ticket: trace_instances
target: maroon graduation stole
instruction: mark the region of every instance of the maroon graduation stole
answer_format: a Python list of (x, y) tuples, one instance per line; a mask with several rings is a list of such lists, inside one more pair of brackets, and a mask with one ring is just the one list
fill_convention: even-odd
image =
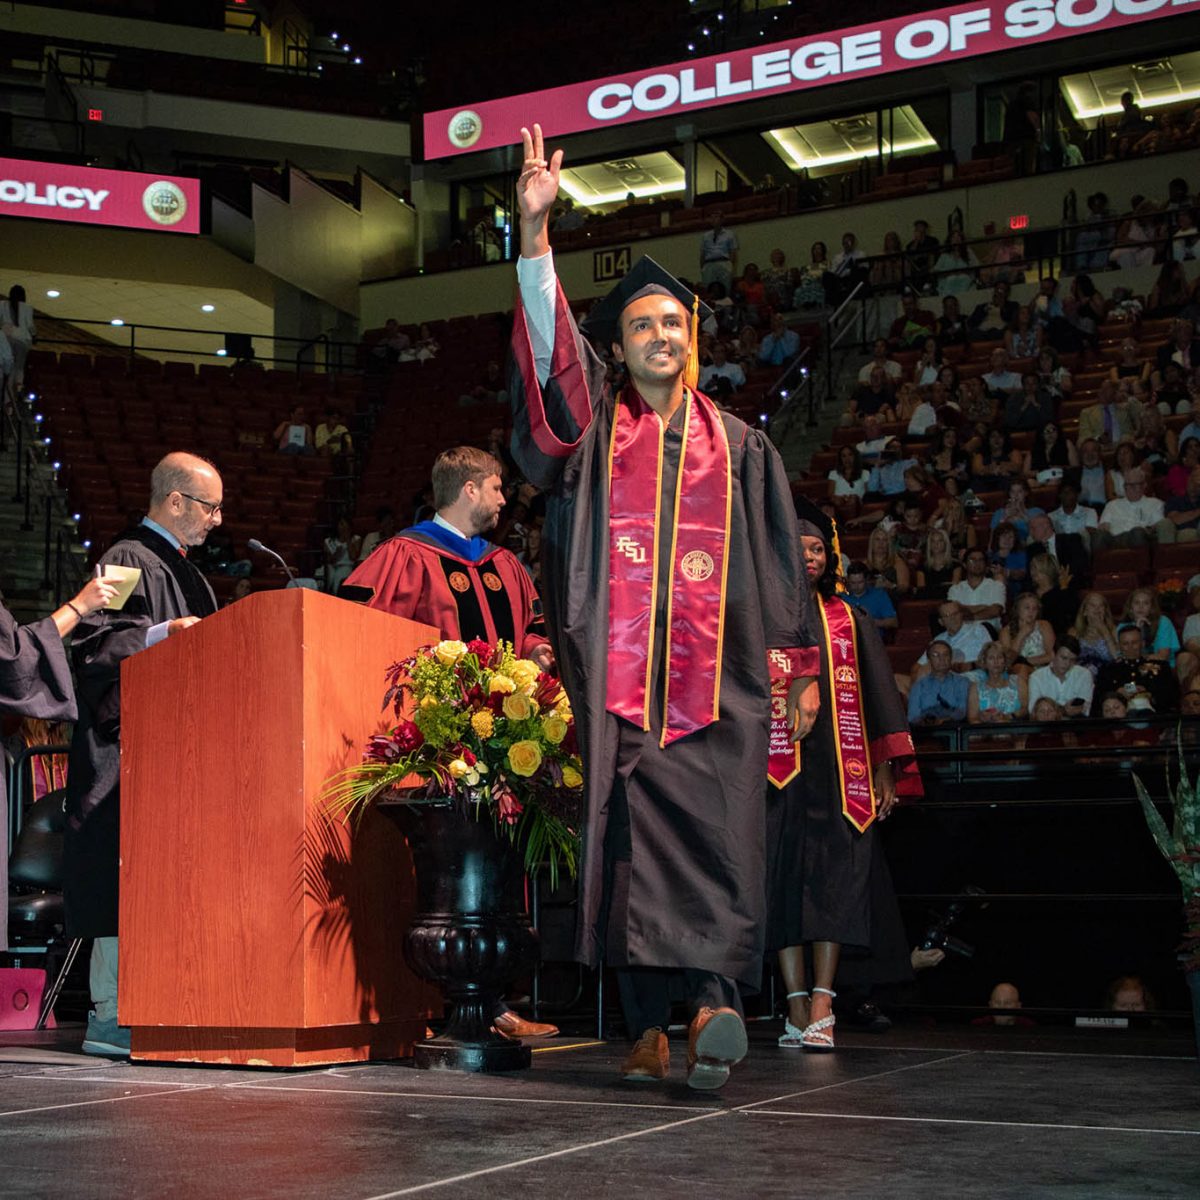
[[(838, 767), (838, 780), (843, 816), (862, 833), (877, 817), (872, 765), (866, 734), (858, 656), (857, 631), (849, 606), (836, 596), (819, 602), (825, 658), (829, 665), (833, 738)], [(780, 789), (801, 772), (801, 743), (792, 743), (786, 710), (786, 696), (791, 676), (773, 666), (768, 780)], [(769, 658), (782, 653), (769, 650)]]
[[(610, 514), (609, 531), (609, 635), (607, 669), (607, 710), (647, 730), (651, 729), (651, 687), (656, 637), (666, 636), (661, 746), (703, 728), (718, 719), (732, 489), (729, 445), (720, 413), (708, 398), (689, 389), (684, 395), (683, 440), (672, 512), (664, 522), (660, 509), (665, 423), (630, 386), (616, 398), (609, 451)], [(657, 563), (663, 546), (670, 554), (671, 572), (664, 631), (654, 628), (659, 599)]]

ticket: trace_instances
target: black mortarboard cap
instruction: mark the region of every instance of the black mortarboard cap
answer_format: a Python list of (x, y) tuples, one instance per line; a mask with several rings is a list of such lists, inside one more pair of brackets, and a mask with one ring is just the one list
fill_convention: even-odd
[[(682, 304), (690, 316), (696, 296), (692, 289), (676, 278), (648, 256), (643, 256), (621, 280), (592, 310), (582, 325), (583, 332), (605, 346), (619, 340), (619, 318), (624, 309), (635, 300), (647, 295), (665, 295), (673, 297)], [(700, 300), (698, 314), (700, 326), (712, 315), (710, 307)]]
[(813, 536), (821, 538), (827, 545), (833, 545), (836, 537), (835, 525), (832, 519), (823, 512), (810, 500), (800, 492), (794, 492), (793, 499), (798, 521), (798, 531), (801, 536)]

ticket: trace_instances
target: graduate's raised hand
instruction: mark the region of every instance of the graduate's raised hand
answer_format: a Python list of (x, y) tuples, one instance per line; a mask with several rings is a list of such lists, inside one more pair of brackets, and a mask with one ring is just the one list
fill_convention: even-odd
[(547, 161), (541, 127), (536, 122), (531, 130), (521, 127), (523, 162), (516, 189), (521, 226), (522, 255), (526, 257), (538, 257), (550, 248), (546, 231), (549, 213), (558, 195), (560, 173), (563, 154), (559, 149)]
[(819, 714), (820, 698), (818, 682), (815, 677), (796, 678), (791, 682), (787, 696), (787, 717), (792, 742), (801, 741), (811, 733)]

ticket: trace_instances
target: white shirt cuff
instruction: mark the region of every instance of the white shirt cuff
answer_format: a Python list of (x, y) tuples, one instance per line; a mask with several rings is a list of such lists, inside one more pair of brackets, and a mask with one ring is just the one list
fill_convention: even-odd
[(164, 640), (168, 635), (170, 621), (164, 621), (148, 628), (146, 633), (145, 640), (145, 647), (149, 648)]
[(533, 259), (518, 257), (517, 271), (521, 301), (524, 308), (537, 377), (540, 385), (544, 385), (549, 377), (555, 337), (555, 315), (557, 280), (554, 269), (552, 251)]

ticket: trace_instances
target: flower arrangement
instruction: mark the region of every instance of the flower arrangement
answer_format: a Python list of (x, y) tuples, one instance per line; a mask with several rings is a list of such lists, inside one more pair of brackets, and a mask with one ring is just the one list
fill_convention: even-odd
[[(448, 797), (473, 810), (478, 819), (487, 811), (497, 830), (523, 849), (526, 870), (532, 872), (543, 860), (548, 863), (552, 887), (556, 886), (560, 867), (575, 875), (579, 847), (578, 822), (583, 780), (571, 707), (559, 680), (541, 671), (533, 661), (516, 657), (511, 644), (443, 640), (388, 668), (383, 708), (391, 707), (399, 721), (390, 732), (370, 737), (361, 763), (332, 776), (324, 794), (331, 810), (357, 819), (382, 795), (400, 790), (409, 798)], [(412, 719), (399, 719), (406, 699), (412, 697)], [(408, 787), (415, 775), (425, 783)]]
[(1182, 605), (1187, 595), (1187, 589), (1185, 579), (1174, 577), (1157, 583), (1157, 590), (1160, 607), (1164, 613), (1172, 613)]

